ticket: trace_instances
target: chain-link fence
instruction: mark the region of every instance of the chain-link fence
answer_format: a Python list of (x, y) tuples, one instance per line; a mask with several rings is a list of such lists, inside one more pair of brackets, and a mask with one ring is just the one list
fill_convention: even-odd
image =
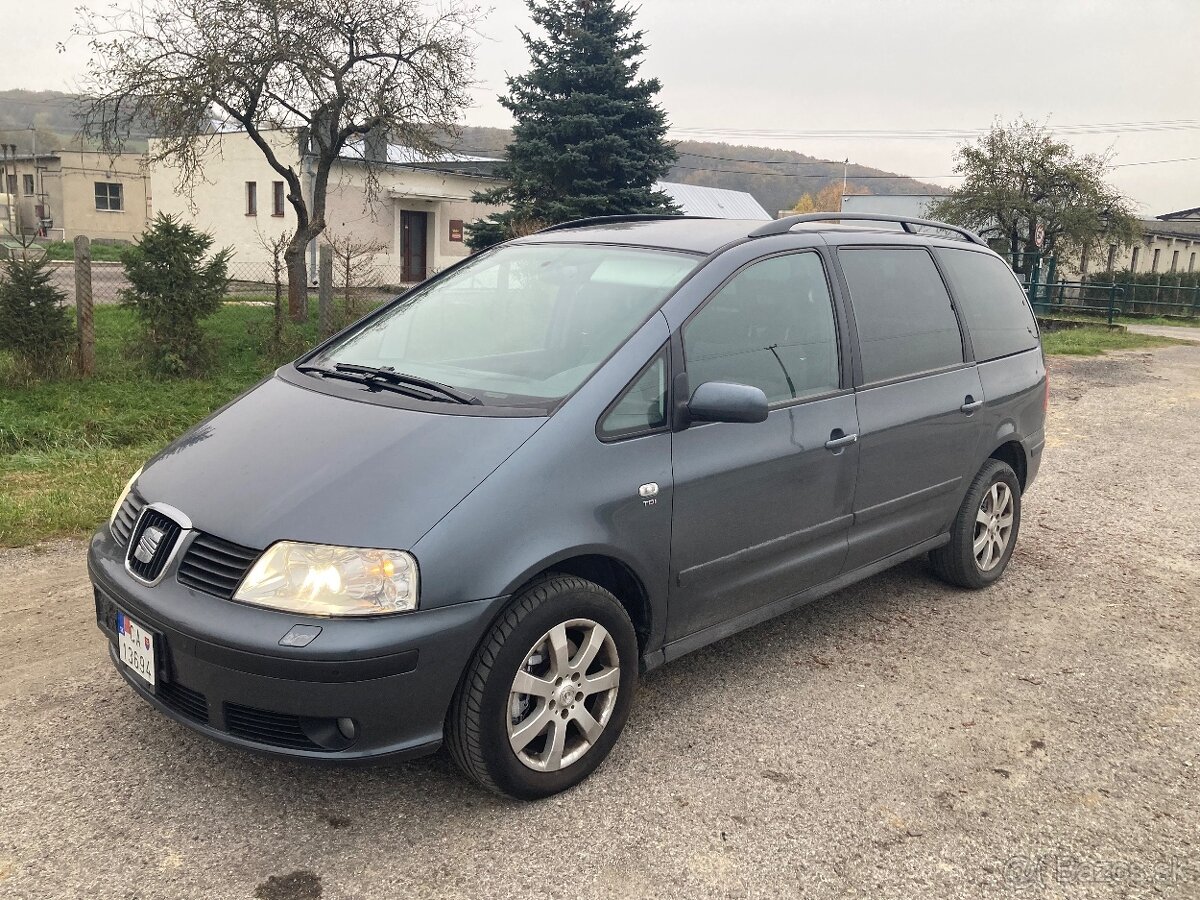
[[(370, 258), (351, 259), (348, 264), (335, 256), (333, 271), (334, 297), (345, 304), (369, 308), (398, 295), (413, 285), (404, 283), (401, 267), (378, 262)], [(230, 262), (228, 272), (230, 278), (226, 298), (230, 302), (274, 304), (276, 284), (285, 298), (287, 293), (287, 271), (279, 271), (277, 279), (272, 262), (239, 261), (235, 258)], [(93, 302), (98, 305), (120, 303), (122, 291), (129, 286), (121, 263), (92, 260), (91, 265), (92, 291)], [(72, 260), (50, 261), (53, 285), (64, 294), (67, 304), (75, 304), (76, 266)], [(315, 269), (310, 273), (309, 294), (314, 303), (317, 296), (317, 275)]]

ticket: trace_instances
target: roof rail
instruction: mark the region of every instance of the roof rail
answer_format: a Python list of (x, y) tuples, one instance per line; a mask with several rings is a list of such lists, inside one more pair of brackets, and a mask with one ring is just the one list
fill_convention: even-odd
[(587, 217), (555, 224), (539, 230), (535, 233), (544, 233), (584, 227), (595, 225), (612, 224), (646, 221), (696, 219), (708, 219), (712, 217), (704, 216), (692, 216), (673, 214), (621, 214), (623, 215), (599, 216)]
[(788, 216), (768, 223), (750, 233), (749, 237), (759, 237), (789, 233), (794, 225), (811, 222), (844, 221), (866, 221), (899, 223), (907, 233), (914, 233), (914, 226), (929, 227), (954, 232), (960, 235), (966, 240), (982, 246), (987, 246), (986, 242), (978, 235), (970, 230), (943, 222), (912, 217), (860, 212), (824, 212)]

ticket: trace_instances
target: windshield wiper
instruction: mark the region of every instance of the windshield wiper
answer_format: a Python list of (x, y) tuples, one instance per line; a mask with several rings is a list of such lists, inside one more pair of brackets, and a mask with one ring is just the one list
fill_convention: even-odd
[(435, 393), (453, 402), (470, 405), (482, 405), (482, 399), (438, 382), (399, 372), (390, 366), (376, 367), (344, 363), (334, 363), (334, 371), (361, 375), (370, 380), (376, 380), (393, 385), (411, 386)]
[(379, 380), (363, 374), (350, 371), (342, 371), (316, 366), (297, 366), (297, 371), (306, 374), (316, 375), (327, 378), (346, 380), (366, 387), (373, 390), (388, 390), (415, 399), (432, 402), (447, 402), (446, 399), (434, 393), (423, 391), (403, 385)]

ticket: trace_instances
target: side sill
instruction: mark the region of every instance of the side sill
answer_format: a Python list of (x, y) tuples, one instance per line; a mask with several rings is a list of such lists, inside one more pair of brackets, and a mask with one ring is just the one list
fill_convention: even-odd
[(719, 623), (665, 645), (661, 650), (646, 654), (642, 662), (642, 672), (648, 672), (665, 662), (670, 662), (692, 651), (789, 612), (875, 574), (949, 543), (950, 535), (946, 533), (921, 543), (796, 594), (774, 602), (724, 622)]

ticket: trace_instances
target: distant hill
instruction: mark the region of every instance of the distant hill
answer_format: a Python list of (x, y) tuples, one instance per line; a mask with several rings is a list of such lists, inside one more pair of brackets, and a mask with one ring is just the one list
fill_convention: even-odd
[[(667, 180), (750, 192), (769, 213), (791, 208), (803, 193), (815, 194), (829, 184), (841, 185), (843, 162), (824, 160), (794, 151), (766, 147), (690, 141), (680, 141), (677, 146), (680, 158)], [(16, 144), (20, 153), (29, 153), (35, 132), (39, 151), (78, 145), (74, 95), (55, 91), (0, 90), (0, 142)], [(945, 189), (900, 175), (852, 163), (848, 170), (848, 187), (851, 193), (896, 194), (942, 193)], [(508, 129), (466, 126), (457, 140), (446, 140), (451, 149), (473, 155), (502, 155), (512, 136)], [(145, 150), (144, 143), (130, 145), (131, 151)]]
[[(814, 194), (830, 184), (842, 185), (843, 163), (810, 156), (794, 151), (766, 147), (680, 140), (677, 145), (679, 159), (666, 180), (749, 192), (771, 214), (791, 208), (804, 192)], [(848, 169), (847, 190), (852, 193), (890, 194), (941, 194), (945, 188), (882, 170), (851, 163)], [(448, 141), (450, 148), (463, 153), (481, 155), (501, 155), (512, 137), (507, 128), (465, 127), (458, 141)]]

